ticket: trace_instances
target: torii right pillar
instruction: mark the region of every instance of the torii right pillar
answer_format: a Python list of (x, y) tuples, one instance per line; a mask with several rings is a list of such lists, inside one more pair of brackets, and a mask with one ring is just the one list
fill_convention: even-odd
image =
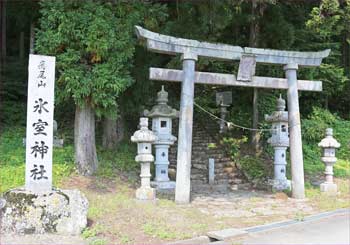
[(292, 197), (299, 199), (305, 198), (304, 181), (303, 153), (302, 148), (301, 126), (299, 106), (299, 100), (297, 79), (297, 75), (298, 65), (292, 63), (284, 66), (285, 71), (288, 84), (288, 90), (287, 94), (288, 104), (289, 129), (290, 135), (290, 155), (291, 163), (292, 185)]

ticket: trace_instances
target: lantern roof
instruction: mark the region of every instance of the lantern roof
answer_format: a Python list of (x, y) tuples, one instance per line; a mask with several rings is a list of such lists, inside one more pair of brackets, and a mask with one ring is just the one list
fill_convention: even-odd
[(285, 111), (285, 107), (286, 103), (284, 99), (280, 96), (277, 100), (277, 107), (276, 105), (277, 111), (272, 112), (271, 115), (265, 115), (265, 120), (268, 122), (288, 122), (288, 113), (289, 112)]
[(157, 117), (161, 117), (176, 118), (179, 116), (179, 112), (168, 105), (167, 106), (168, 98), (168, 91), (167, 93), (164, 89), (164, 86), (162, 86), (162, 90), (157, 93), (157, 104), (152, 107), (151, 111), (146, 110), (144, 111), (144, 115), (151, 118)]
[(333, 137), (333, 129), (331, 128), (327, 128), (326, 131), (326, 137), (323, 139), (321, 141), (318, 145), (319, 147), (324, 148), (338, 148), (340, 147), (340, 143), (335, 139)]
[(152, 143), (157, 140), (157, 136), (150, 130), (148, 128), (148, 118), (142, 117), (140, 119), (140, 130), (137, 130), (131, 138), (132, 143), (133, 142), (140, 143)]

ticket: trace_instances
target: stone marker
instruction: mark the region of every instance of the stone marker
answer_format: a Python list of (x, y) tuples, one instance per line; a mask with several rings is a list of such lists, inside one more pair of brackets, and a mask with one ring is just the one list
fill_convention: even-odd
[(53, 147), (59, 147), (59, 148), (63, 147), (64, 141), (63, 139), (59, 139), (58, 135), (57, 134), (58, 125), (56, 120), (53, 120), (53, 138), (54, 136), (53, 141)]
[(135, 158), (135, 162), (140, 162), (141, 166), (141, 175), (140, 173), (141, 181), (141, 187), (136, 190), (136, 198), (140, 200), (154, 200), (156, 196), (156, 192), (154, 188), (151, 188), (150, 181), (151, 176), (150, 169), (150, 165), (154, 160), (152, 153), (152, 143), (157, 140), (157, 136), (153, 132), (148, 129), (148, 118), (141, 117), (140, 120), (140, 130), (137, 130), (131, 138), (131, 141), (137, 143), (137, 150), (138, 154)]
[(333, 137), (333, 129), (331, 128), (327, 128), (326, 131), (326, 137), (317, 145), (322, 148), (322, 155), (321, 160), (325, 165), (325, 182), (320, 185), (320, 190), (323, 192), (336, 193), (337, 191), (337, 186), (333, 181), (333, 165), (336, 163), (337, 159), (335, 156), (335, 150), (340, 147), (340, 143), (335, 139)]
[[(292, 196), (295, 198), (304, 198), (304, 177), (300, 119), (298, 93), (298, 89), (303, 89), (311, 91), (322, 91), (322, 83), (311, 81), (297, 81), (296, 72), (299, 66), (306, 67), (319, 66), (324, 58), (329, 55), (330, 49), (318, 52), (305, 52), (274, 50), (234, 46), (222, 44), (215, 44), (193, 40), (173, 37), (152, 32), (136, 25), (136, 34), (146, 45), (150, 51), (172, 55), (181, 54), (183, 67), (182, 71), (156, 68), (150, 68), (150, 79), (166, 81), (181, 81), (181, 93), (177, 166), (177, 171), (175, 197), (176, 203), (189, 203), (190, 199), (190, 188), (192, 140), (194, 84), (198, 82), (207, 84), (237, 86), (243, 86), (265, 88), (288, 89), (288, 101), (290, 133), (290, 143), (292, 178)], [(213, 73), (195, 72), (195, 63), (199, 57), (207, 57), (219, 60), (242, 60), (246, 64), (242, 64), (239, 78), (246, 81), (238, 81), (234, 75)], [(254, 67), (257, 63), (283, 65), (286, 72), (286, 79), (254, 76)], [(253, 56), (253, 60), (250, 58), (245, 59), (244, 56)]]
[(208, 181), (210, 185), (216, 184), (215, 183), (215, 159), (213, 158), (209, 158), (208, 165)]
[(163, 85), (161, 91), (158, 92), (157, 105), (153, 106), (152, 111), (145, 110), (144, 113), (145, 116), (152, 118), (152, 130), (155, 134), (157, 136), (157, 140), (153, 143), (155, 148), (155, 176), (154, 181), (150, 184), (160, 190), (170, 190), (175, 188), (175, 181), (170, 181), (168, 173), (169, 160), (168, 155), (170, 145), (171, 145), (176, 141), (176, 137), (172, 135), (172, 119), (179, 117), (179, 112), (167, 105), (168, 99), (168, 93), (164, 89)]
[[(64, 140), (63, 139), (59, 139), (57, 135), (57, 121), (55, 120), (53, 120), (53, 147), (55, 147), (62, 148), (64, 143)], [(23, 138), (23, 145), (26, 146), (26, 138)]]
[(268, 141), (274, 149), (274, 179), (268, 182), (272, 185), (272, 189), (279, 191), (286, 190), (290, 190), (291, 186), (290, 182), (286, 177), (286, 167), (287, 163), (286, 158), (287, 157), (286, 152), (288, 145), (289, 147), (288, 126), (288, 113), (285, 109), (285, 101), (280, 97), (277, 101), (277, 111), (275, 111), (270, 115), (265, 115), (265, 121), (272, 123), (272, 136), (268, 140)]
[(55, 61), (55, 57), (36, 55), (29, 55), (29, 62), (28, 96), (27, 111), (26, 150), (25, 188), (18, 188), (10, 190), (3, 194), (3, 206), (0, 210), (0, 228), (2, 233), (38, 234), (45, 233), (58, 233), (70, 235), (75, 235), (80, 234), (87, 224), (87, 220), (88, 202), (84, 195), (78, 190), (63, 190), (53, 189), (52, 184), (52, 161), (53, 131), (54, 123), (53, 119), (54, 101)]
[(26, 142), (26, 160), (25, 183), (26, 190), (37, 193), (51, 191), (52, 189), (52, 156), (53, 134), (54, 93), (55, 71), (55, 57), (36, 55), (30, 54), (29, 59), (28, 90), (27, 117)]

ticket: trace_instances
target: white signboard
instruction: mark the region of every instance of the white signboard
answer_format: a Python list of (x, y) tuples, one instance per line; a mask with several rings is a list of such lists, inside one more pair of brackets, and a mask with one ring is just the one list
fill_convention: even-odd
[(52, 158), (53, 136), (53, 123), (54, 101), (55, 62), (55, 57), (38, 55), (29, 55), (28, 82), (27, 122), (26, 135), (26, 159), (25, 186), (26, 190), (34, 192), (44, 192), (52, 190)]

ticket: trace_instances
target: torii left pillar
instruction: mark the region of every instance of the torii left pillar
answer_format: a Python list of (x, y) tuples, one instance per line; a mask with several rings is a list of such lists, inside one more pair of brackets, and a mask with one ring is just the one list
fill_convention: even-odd
[(191, 168), (192, 138), (193, 114), (194, 94), (195, 72), (195, 63), (197, 60), (197, 55), (191, 52), (186, 52), (181, 56), (183, 64), (183, 73), (181, 93), (180, 110), (178, 141), (177, 162), (176, 180), (175, 199), (176, 203), (189, 203), (190, 199), (191, 181), (190, 182)]

